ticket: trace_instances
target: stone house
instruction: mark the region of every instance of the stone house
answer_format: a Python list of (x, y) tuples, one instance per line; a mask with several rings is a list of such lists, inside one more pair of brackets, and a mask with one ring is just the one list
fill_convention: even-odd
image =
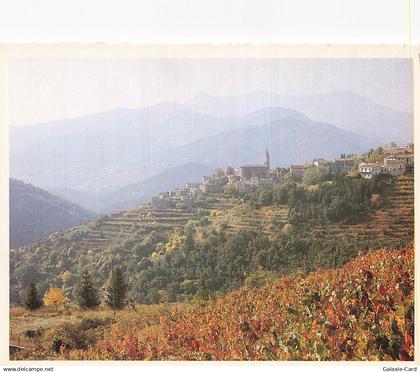
[(337, 159), (329, 163), (330, 170), (330, 174), (335, 175), (333, 174), (340, 173), (349, 173), (354, 165), (354, 160), (352, 159), (345, 158), (343, 159)]
[(403, 175), (406, 171), (406, 160), (402, 159), (390, 158), (385, 158), (384, 160), (384, 164), (385, 172), (390, 175), (395, 176)]
[(330, 161), (327, 161), (323, 159), (319, 159), (314, 161), (314, 164), (320, 172), (320, 173), (325, 174), (329, 174), (330, 172)]
[(236, 185), (239, 192), (243, 193), (247, 193), (252, 191), (254, 187), (253, 186), (249, 181), (250, 180), (242, 180), (238, 182), (237, 181)]
[(369, 179), (373, 177), (374, 175), (378, 175), (382, 173), (383, 169), (382, 165), (378, 163), (360, 163), (359, 166), (359, 172), (363, 178)]

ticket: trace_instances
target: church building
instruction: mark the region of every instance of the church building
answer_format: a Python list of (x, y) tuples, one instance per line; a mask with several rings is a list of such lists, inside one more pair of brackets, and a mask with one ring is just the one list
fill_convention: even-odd
[(240, 176), (242, 179), (261, 178), (266, 178), (269, 176), (270, 166), (270, 156), (267, 149), (266, 150), (266, 151), (263, 164), (251, 165), (246, 165), (240, 166)]

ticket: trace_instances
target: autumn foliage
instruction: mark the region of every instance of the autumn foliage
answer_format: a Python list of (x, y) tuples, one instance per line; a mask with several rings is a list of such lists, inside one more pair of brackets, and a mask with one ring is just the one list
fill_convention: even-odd
[(45, 305), (48, 306), (54, 306), (57, 310), (59, 305), (64, 305), (67, 301), (67, 299), (62, 289), (61, 289), (57, 287), (50, 287), (46, 293), (45, 294), (43, 300)]
[(230, 360), (414, 360), (414, 248), (411, 246), (400, 251), (380, 250), (366, 256), (357, 258), (342, 268), (316, 271), (306, 276), (302, 274), (281, 278), (258, 289), (245, 287), (222, 298), (194, 308), (173, 313), (161, 319), (159, 337), (145, 336), (141, 327), (114, 325), (103, 341), (85, 351), (73, 352), (64, 358), (89, 359)]

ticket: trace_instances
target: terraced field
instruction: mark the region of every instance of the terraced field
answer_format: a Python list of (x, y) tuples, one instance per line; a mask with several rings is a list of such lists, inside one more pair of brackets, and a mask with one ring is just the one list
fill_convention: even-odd
[(117, 242), (135, 236), (141, 236), (152, 230), (160, 232), (165, 235), (170, 233), (177, 227), (181, 227), (191, 220), (198, 220), (200, 213), (208, 218), (215, 227), (225, 224), (228, 234), (233, 233), (242, 228), (263, 227), (267, 232), (278, 231), (287, 221), (287, 207), (281, 208), (266, 207), (258, 210), (253, 210), (239, 200), (223, 194), (215, 194), (205, 200), (200, 207), (192, 210), (169, 209), (161, 210), (154, 209), (144, 206), (127, 211), (113, 213), (109, 216), (104, 216), (89, 224), (82, 236), (81, 241), (87, 249), (96, 250), (101, 250), (113, 245)]
[[(171, 233), (174, 228), (183, 226), (192, 219), (199, 220), (199, 213), (207, 215), (211, 224), (216, 227), (224, 225), (228, 234), (232, 234), (243, 228), (261, 228), (271, 236), (281, 233), (288, 221), (288, 209), (286, 205), (280, 206), (263, 207), (259, 209), (254, 209), (239, 200), (223, 194), (217, 194), (205, 199), (199, 209), (187, 210), (172, 209), (158, 210), (143, 206), (127, 211), (123, 211), (100, 218), (84, 227), (81, 242), (86, 245), (86, 249), (98, 250), (103, 249), (113, 243), (135, 236), (140, 237), (152, 230), (158, 231), (165, 235)], [(313, 230), (320, 236), (337, 235), (370, 239), (375, 238), (391, 244), (399, 242), (403, 239), (411, 240), (414, 232), (414, 175), (405, 175), (394, 179), (392, 187), (381, 195), (374, 195), (372, 199), (373, 213), (361, 215), (359, 224), (330, 224), (323, 226), (318, 221), (313, 221), (305, 226), (304, 230)]]
[[(368, 251), (380, 248), (398, 248), (413, 240), (414, 230), (414, 178), (411, 174), (393, 179), (393, 183), (380, 195), (373, 195), (371, 212), (359, 217), (358, 223), (334, 224), (317, 220), (303, 223), (299, 226), (290, 224), (288, 220), (288, 208), (284, 205), (269, 206), (253, 209), (248, 203), (226, 195), (212, 195), (198, 202), (197, 207), (191, 210), (170, 209), (166, 210), (155, 210), (145, 205), (131, 210), (114, 213), (109, 216), (103, 216), (71, 230), (54, 233), (46, 240), (29, 247), (14, 248), (10, 250), (11, 292), (11, 302), (17, 304), (29, 279), (35, 277), (43, 291), (51, 285), (63, 287), (70, 299), (73, 289), (77, 282), (80, 267), (89, 267), (98, 273), (98, 284), (102, 289), (114, 264), (124, 265), (129, 273), (130, 285), (134, 288), (140, 283), (146, 283), (151, 279), (146, 277), (152, 263), (159, 262), (158, 267), (172, 267), (171, 257), (162, 252), (171, 252), (185, 237), (175, 229), (184, 226), (191, 220), (198, 221), (197, 239), (213, 238), (206, 230), (225, 226), (227, 235), (233, 234), (244, 228), (260, 228), (279, 246), (285, 242), (312, 243), (309, 253), (323, 263), (331, 264), (331, 252), (338, 247), (341, 251), (343, 261), (354, 256), (359, 251)], [(300, 258), (290, 264), (300, 269)], [(318, 243), (323, 244), (323, 251), (317, 256)], [(157, 280), (154, 288), (162, 288)], [(276, 242), (278, 235), (284, 235)], [(351, 248), (347, 256), (347, 247)]]
[[(176, 227), (181, 227), (191, 220), (199, 220), (200, 216), (207, 215), (211, 224), (217, 228), (223, 224), (228, 234), (232, 234), (243, 228), (261, 228), (272, 237), (282, 233), (288, 221), (288, 206), (273, 206), (256, 209), (251, 208), (248, 204), (224, 194), (216, 194), (204, 200), (199, 207), (191, 210), (170, 209), (164, 210), (158, 210), (145, 206), (100, 217), (93, 221), (68, 231), (79, 237), (75, 240), (80, 248), (95, 251), (103, 250), (113, 246), (117, 243), (129, 238), (141, 237), (151, 231), (156, 231), (168, 237)], [(412, 239), (414, 228), (414, 175), (406, 175), (394, 178), (392, 187), (380, 196), (374, 195), (372, 202), (374, 206), (373, 213), (360, 216), (360, 223), (354, 224), (331, 224), (323, 225), (316, 221), (306, 224), (303, 228), (303, 232), (314, 232), (320, 236), (338, 235), (352, 237), (365, 238), (370, 240), (374, 238), (389, 242)], [(51, 234), (50, 239), (54, 239), (55, 234)]]
[(373, 196), (373, 213), (364, 215), (360, 217), (360, 223), (356, 224), (328, 224), (328, 226), (323, 226), (314, 223), (309, 227), (320, 235), (324, 236), (333, 235), (339, 235), (357, 238), (364, 238), (368, 240), (375, 239), (388, 243), (398, 243), (402, 240), (409, 241), (413, 239), (414, 229), (414, 175), (405, 175), (393, 179), (393, 184), (391, 189), (386, 191), (380, 198), (377, 194)]
[(120, 241), (135, 236), (140, 236), (153, 229), (158, 231), (164, 234), (169, 233), (176, 227), (181, 227), (186, 224), (189, 220), (198, 218), (196, 212), (175, 209), (165, 210), (156, 210), (145, 207), (141, 207), (128, 211), (123, 211), (103, 217), (93, 223), (91, 228), (88, 228), (82, 239), (82, 243), (86, 244), (86, 249), (98, 250), (106, 248), (112, 242)]
[[(356, 238), (370, 240), (375, 239), (391, 245), (395, 242), (397, 246), (402, 240), (411, 241), (414, 233), (414, 175), (405, 175), (393, 179), (392, 186), (380, 196), (376, 194), (372, 196), (372, 212), (361, 215), (359, 223), (331, 224), (324, 225), (317, 221), (312, 221), (303, 226), (303, 233), (313, 232), (319, 236), (345, 236), (349, 238)], [(233, 199), (222, 203), (223, 196), (218, 196), (219, 202), (208, 205), (211, 212), (210, 221), (217, 226), (224, 223), (228, 233), (233, 233), (243, 228), (260, 227), (272, 237), (283, 232), (288, 220), (288, 209), (286, 205), (265, 207), (258, 209), (252, 209), (246, 204)]]
[(216, 226), (225, 223), (227, 228), (227, 232), (232, 234), (244, 228), (262, 228), (266, 233), (273, 234), (280, 232), (285, 224), (287, 223), (288, 215), (288, 210), (287, 206), (281, 207), (265, 207), (255, 210), (246, 205), (238, 205), (238, 206), (214, 217), (209, 218)]

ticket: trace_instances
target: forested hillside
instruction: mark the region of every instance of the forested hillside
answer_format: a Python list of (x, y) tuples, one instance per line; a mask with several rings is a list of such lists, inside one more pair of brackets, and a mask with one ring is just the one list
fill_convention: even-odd
[(413, 239), (413, 176), (404, 176), (393, 179), (376, 178), (369, 180), (340, 177), (306, 187), (293, 182), (245, 195), (220, 194), (202, 198), (193, 210), (173, 209), (158, 211), (143, 207), (107, 216), (102, 216), (91, 222), (67, 232), (55, 233), (48, 239), (30, 248), (11, 249), (11, 303), (19, 303), (24, 288), (32, 281), (36, 282), (42, 295), (50, 285), (61, 287), (69, 298), (73, 298), (75, 286), (82, 271), (88, 268), (100, 289), (105, 285), (113, 265), (121, 267), (127, 278), (131, 296), (138, 303), (178, 302), (220, 294), (239, 288), (246, 280), (261, 269), (274, 276), (302, 271), (308, 272), (320, 267), (340, 267), (361, 252), (366, 253), (381, 247), (398, 248), (407, 244)]
[(93, 218), (94, 214), (73, 203), (69, 202), (46, 191), (34, 186), (15, 179), (10, 179), (10, 246), (19, 246), (32, 243), (42, 239), (46, 239), (51, 233), (70, 228), (80, 225)]
[[(355, 259), (340, 269), (318, 270), (307, 275), (300, 273), (279, 278), (274, 280), (261, 271), (243, 287), (221, 298), (195, 304), (170, 306), (170, 305), (139, 307), (136, 312), (120, 312), (114, 317), (108, 312), (87, 313), (72, 322), (58, 323), (45, 332), (41, 329), (36, 348), (25, 350), (14, 355), (11, 359), (137, 360), (333, 360), (337, 361), (396, 360), (414, 360), (414, 247), (410, 245), (400, 250), (383, 249)], [(21, 318), (13, 317), (12, 322)]]

